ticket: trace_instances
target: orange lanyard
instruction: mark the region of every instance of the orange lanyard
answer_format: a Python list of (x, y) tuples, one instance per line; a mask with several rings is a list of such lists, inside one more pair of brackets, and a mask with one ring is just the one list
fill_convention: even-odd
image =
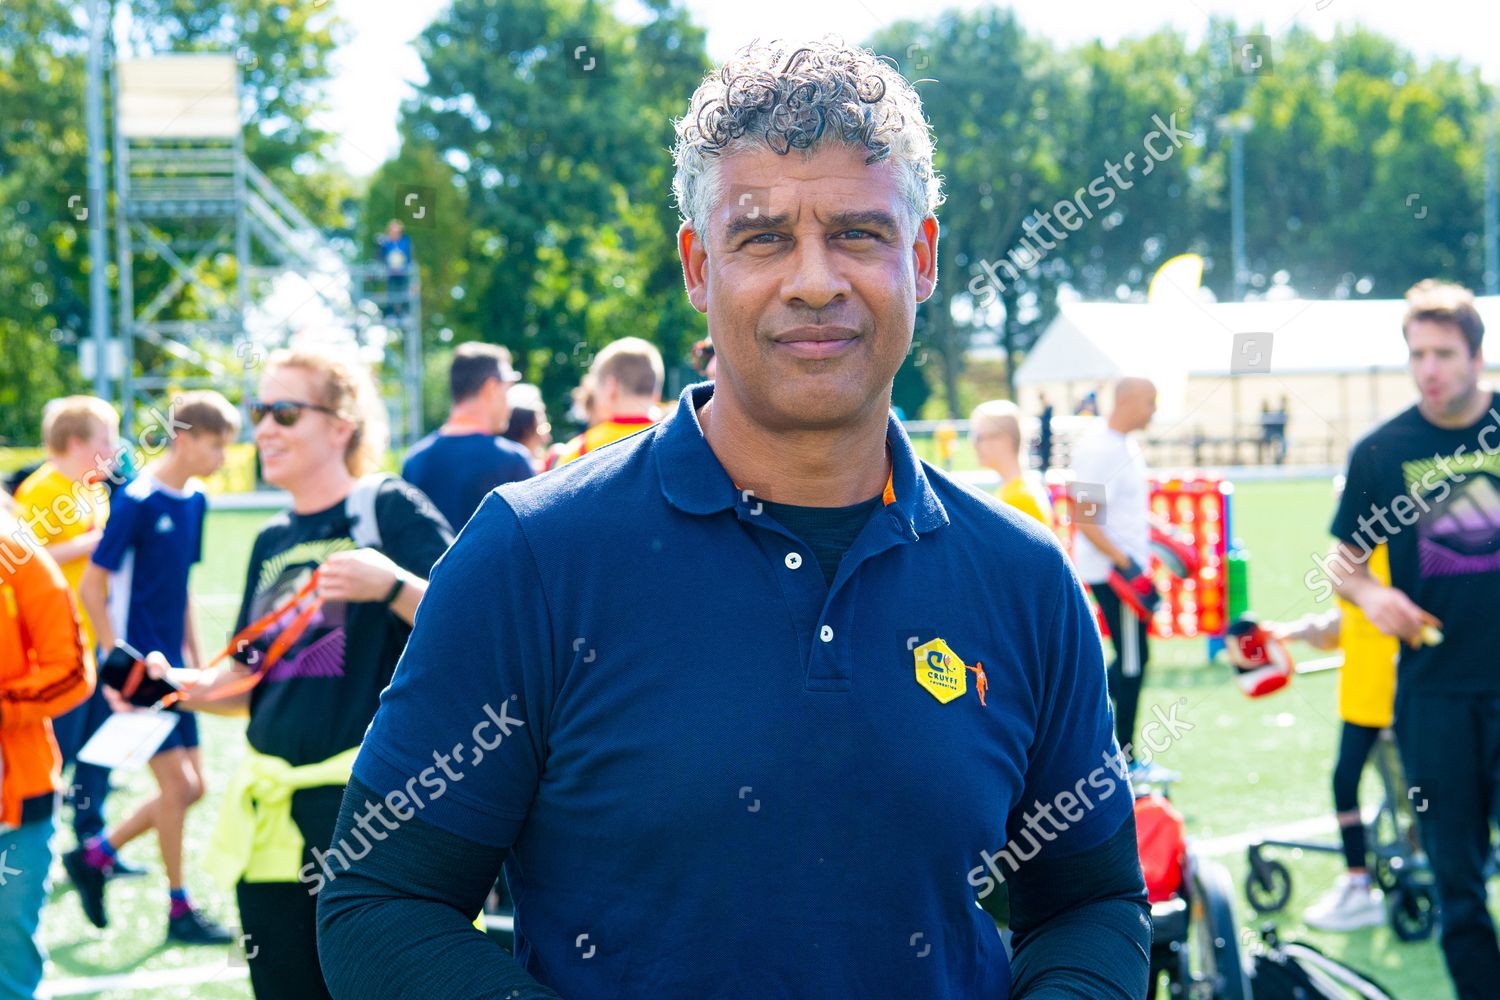
[[(317, 592), (319, 573), (315, 570), (305, 584), (287, 600), (237, 633), (229, 642), (202, 670), (207, 670), (243, 651), (254, 640), (262, 635), (289, 612), (301, 606), (295, 618), (279, 633), (254, 671), (202, 697), (201, 701), (219, 700), (251, 690), (263, 679), (269, 671), (301, 637), (325, 601)], [(192, 686), (165, 695), (153, 708), (166, 709), (191, 693)]]

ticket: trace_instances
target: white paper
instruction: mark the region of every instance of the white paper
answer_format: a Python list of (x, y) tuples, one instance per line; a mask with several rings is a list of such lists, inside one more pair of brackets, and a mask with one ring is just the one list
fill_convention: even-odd
[(155, 710), (115, 712), (107, 719), (79, 751), (77, 757), (80, 761), (105, 767), (129, 770), (141, 767), (153, 756), (180, 719), (177, 713)]

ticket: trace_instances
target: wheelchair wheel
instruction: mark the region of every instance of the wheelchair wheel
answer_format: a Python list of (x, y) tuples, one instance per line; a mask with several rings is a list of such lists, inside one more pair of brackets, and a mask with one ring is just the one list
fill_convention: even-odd
[(1383, 805), (1372, 823), (1367, 826), (1366, 834), (1373, 863), (1371, 867), (1374, 880), (1383, 892), (1391, 892), (1397, 887), (1402, 866), (1410, 847), (1408, 838), (1398, 823), (1394, 811), (1387, 805)]
[(1388, 893), (1386, 897), (1389, 921), (1396, 936), (1402, 941), (1411, 942), (1424, 940), (1432, 935), (1437, 921), (1438, 905), (1435, 887), (1429, 884), (1407, 880)]
[(1262, 858), (1253, 858), (1245, 881), (1245, 893), (1247, 901), (1257, 913), (1265, 914), (1278, 911), (1285, 907), (1291, 895), (1291, 876), (1288, 868), (1280, 861)]
[(1240, 950), (1238, 925), (1233, 912), (1233, 883), (1226, 869), (1218, 863), (1194, 858), (1191, 863), (1190, 929), (1187, 950), (1189, 973), (1184, 996), (1205, 1000), (1251, 1000), (1252, 995), (1247, 974)]
[(1399, 883), (1399, 879), (1396, 871), (1398, 859), (1382, 852), (1375, 855), (1372, 870), (1374, 881), (1383, 892), (1390, 893), (1396, 889)]

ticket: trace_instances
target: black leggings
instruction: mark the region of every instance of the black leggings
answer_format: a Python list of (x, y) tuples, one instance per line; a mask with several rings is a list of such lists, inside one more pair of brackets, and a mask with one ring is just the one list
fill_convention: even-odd
[(1117, 742), (1127, 759), (1134, 760), (1133, 745), (1136, 717), (1149, 657), (1148, 622), (1130, 613), (1132, 636), (1128, 635), (1123, 620), (1126, 616), (1120, 599), (1106, 583), (1089, 584), (1110, 632), (1110, 640), (1115, 655), (1109, 666), (1107, 675), (1108, 693), (1114, 704)]
[[(1358, 791), (1364, 767), (1380, 736), (1381, 729), (1363, 726), (1345, 721), (1342, 725), (1338, 753), (1332, 777), (1333, 797), (1336, 810), (1341, 813), (1359, 812)], [(1348, 826), (1341, 822), (1340, 829), (1346, 866), (1351, 869), (1366, 868), (1367, 846), (1363, 821), (1358, 819)]]
[[(237, 887), (237, 901), (253, 993), (262, 1000), (331, 1000), (320, 966), (316, 940), (316, 896), (308, 894), (309, 886), (300, 882), (241, 883)], [(343, 786), (299, 790), (292, 795), (292, 816), (304, 838), (304, 862), (312, 861), (311, 849), (329, 846), (342, 797)]]
[(254, 996), (263, 1000), (331, 1000), (319, 963), (316, 941), (316, 897), (308, 894), (308, 886), (300, 883), (240, 883), (237, 887), (237, 900)]
[(1362, 726), (1346, 721), (1342, 723), (1338, 754), (1333, 773), (1332, 784), (1335, 809), (1341, 813), (1358, 810), (1358, 791), (1363, 770), (1382, 730), (1378, 728)]

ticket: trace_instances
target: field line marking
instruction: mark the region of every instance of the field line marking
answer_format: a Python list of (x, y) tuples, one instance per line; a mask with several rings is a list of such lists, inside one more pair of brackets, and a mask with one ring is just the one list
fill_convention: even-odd
[(229, 982), (247, 978), (248, 968), (217, 964), (171, 969), (132, 972), (88, 977), (73, 977), (44, 982), (37, 996), (45, 998), (71, 996), (102, 992), (106, 990), (144, 990), (175, 986), (195, 985), (211, 981)]
[[(1338, 832), (1337, 822), (1331, 813), (1268, 827), (1211, 838), (1190, 838), (1193, 852), (1208, 857), (1220, 857), (1247, 849), (1251, 844), (1265, 840), (1287, 840), (1296, 841)], [(1377, 810), (1367, 808), (1363, 814), (1366, 825), (1373, 822)], [(1330, 841), (1328, 847), (1338, 847), (1337, 842)]]

